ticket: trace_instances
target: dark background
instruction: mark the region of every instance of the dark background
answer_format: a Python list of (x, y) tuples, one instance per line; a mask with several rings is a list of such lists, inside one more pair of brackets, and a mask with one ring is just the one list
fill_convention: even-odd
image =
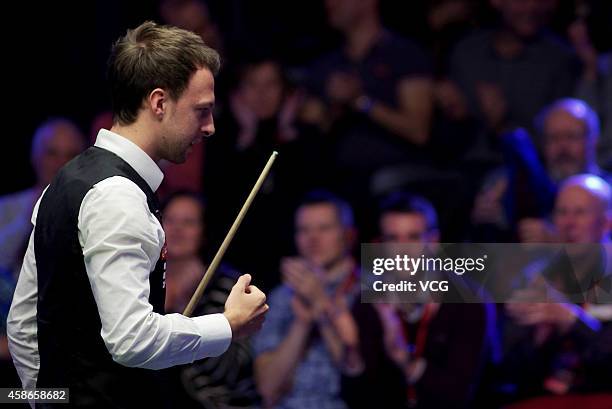
[[(4, 119), (2, 129), (2, 149), (4, 156), (0, 163), (0, 194), (24, 189), (35, 181), (29, 162), (29, 152), (31, 136), (37, 125), (49, 117), (65, 116), (74, 120), (88, 136), (91, 121), (98, 112), (108, 109), (109, 98), (105, 81), (105, 64), (112, 42), (125, 32), (126, 28), (135, 27), (148, 18), (160, 22), (157, 8), (158, 2), (153, 0), (129, 1), (107, 0), (101, 1), (11, 2), (4, 6), (2, 30), (2, 55), (3, 75), (2, 87)], [(230, 56), (237, 61), (243, 55), (256, 52), (275, 55), (290, 67), (301, 67), (338, 44), (338, 36), (327, 26), (322, 0), (213, 0), (208, 2), (213, 17), (221, 28)], [(393, 30), (411, 36), (427, 47), (429, 39), (425, 24), (425, 11), (429, 0), (392, 1), (382, 0), (381, 5), (383, 20)], [(563, 35), (567, 24), (574, 18), (575, 0), (560, 0), (560, 6), (552, 28)], [(610, 24), (598, 24), (593, 40), (602, 48), (608, 48), (612, 34)], [(475, 0), (479, 5), (478, 20), (480, 25), (488, 25), (494, 17), (487, 0)], [(606, 12), (596, 14), (605, 20), (612, 0), (593, 0), (605, 6)]]

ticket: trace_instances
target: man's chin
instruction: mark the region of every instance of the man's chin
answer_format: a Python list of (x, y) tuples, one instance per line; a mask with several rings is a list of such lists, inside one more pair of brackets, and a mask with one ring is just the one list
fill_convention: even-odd
[(182, 164), (186, 162), (187, 158), (187, 154), (185, 154), (181, 157), (176, 157), (166, 158), (166, 160), (174, 164)]
[(175, 164), (182, 164), (186, 162), (188, 158), (191, 154), (193, 150), (193, 148), (190, 144), (187, 148), (180, 152), (176, 152), (173, 156), (174, 157), (167, 159), (171, 162)]

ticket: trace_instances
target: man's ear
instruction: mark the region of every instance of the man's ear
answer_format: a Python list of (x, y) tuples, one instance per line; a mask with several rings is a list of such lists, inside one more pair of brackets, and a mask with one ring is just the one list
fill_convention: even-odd
[(166, 112), (167, 104), (169, 97), (166, 91), (160, 88), (156, 88), (149, 93), (147, 103), (148, 107), (152, 113), (155, 118), (161, 120)]

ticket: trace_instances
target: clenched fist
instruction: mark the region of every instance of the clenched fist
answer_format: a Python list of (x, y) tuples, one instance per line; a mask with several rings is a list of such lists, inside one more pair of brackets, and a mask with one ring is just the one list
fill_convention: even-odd
[(229, 321), (234, 339), (247, 337), (258, 331), (261, 327), (265, 319), (265, 315), (269, 308), (266, 302), (266, 297), (264, 293), (255, 286), (250, 284), (252, 277), (248, 274), (241, 275), (233, 287), (226, 301), (224, 315)]

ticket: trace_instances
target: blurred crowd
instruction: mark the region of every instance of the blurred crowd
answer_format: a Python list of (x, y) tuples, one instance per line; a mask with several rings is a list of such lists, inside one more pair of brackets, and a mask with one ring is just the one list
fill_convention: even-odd
[[(232, 47), (207, 3), (201, 0), (160, 0), (159, 21), (194, 31), (222, 54), (223, 67), (216, 81), (216, 134), (195, 148), (185, 165), (160, 163), (166, 177), (157, 194), (164, 200), (164, 226), (168, 247), (166, 312), (182, 312), (272, 150), (279, 151), (278, 159), (195, 314), (221, 312), (232, 285), (240, 273), (252, 273), (256, 284), (267, 292), (270, 311), (263, 329), (253, 340), (234, 342), (226, 354), (168, 370), (168, 393), (179, 408), (544, 408), (564, 405), (612, 408), (612, 307), (597, 304), (597, 296), (585, 296), (584, 302), (482, 304), (363, 304), (359, 302), (359, 242), (609, 243), (612, 224), (612, 44), (612, 3), (604, 0), (433, 0), (414, 2), (415, 13), (408, 20), (424, 28), (412, 38), (396, 29), (398, 16), (388, 28), (378, 0), (324, 0), (326, 22), (335, 34), (330, 51), (297, 66), (279, 55), (253, 47)], [(31, 161), (37, 180), (33, 187), (0, 197), (0, 349), (3, 376), (17, 386), (6, 343), (6, 316), (30, 233), (32, 206), (60, 167), (94, 142), (98, 129), (112, 127), (110, 112), (101, 112), (92, 119), (88, 138), (70, 118), (52, 118), (39, 125), (31, 140)], [(572, 273), (578, 280), (607, 262), (605, 255), (575, 255), (580, 262)], [(542, 268), (554, 268), (554, 259)]]

